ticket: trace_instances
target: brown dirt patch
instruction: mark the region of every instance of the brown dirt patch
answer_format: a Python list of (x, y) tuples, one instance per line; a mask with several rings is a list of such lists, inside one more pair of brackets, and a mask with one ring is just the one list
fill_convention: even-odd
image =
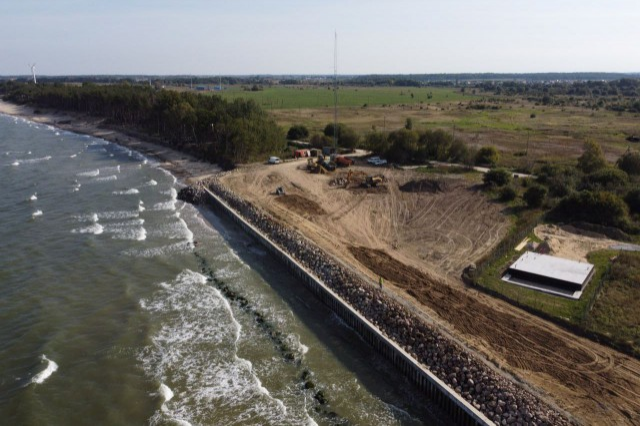
[(449, 192), (458, 187), (462, 186), (460, 182), (456, 182), (449, 179), (423, 179), (419, 180), (412, 180), (400, 186), (399, 187), (400, 191), (405, 192), (418, 192), (435, 193), (439, 192), (444, 193)]
[(326, 214), (326, 211), (317, 203), (302, 196), (295, 194), (287, 194), (276, 197), (276, 201), (285, 206), (290, 210), (300, 215), (313, 215), (317, 216)]
[[(464, 180), (449, 192), (403, 192), (398, 188), (407, 182), (425, 179), (425, 175), (416, 172), (357, 165), (349, 169), (364, 175), (383, 173), (386, 178), (388, 193), (376, 194), (329, 185), (336, 175), (309, 174), (305, 169), (306, 161), (293, 161), (275, 166), (258, 165), (241, 168), (222, 178), (224, 184), (289, 226), (293, 227), (334, 257), (343, 261), (374, 282), (382, 275), (390, 283), (386, 288), (406, 300), (482, 356), (540, 391), (587, 424), (615, 425), (640, 423), (640, 382), (640, 363), (611, 349), (579, 337), (550, 323), (496, 299), (463, 286), (459, 278), (463, 268), (482, 257), (504, 237), (510, 225), (502, 212), (504, 206), (490, 201)], [(320, 205), (328, 213), (318, 216), (303, 216), (282, 205), (273, 194), (276, 186), (283, 186), (288, 194), (297, 194)], [(351, 252), (353, 246), (366, 248)]]
[[(633, 418), (640, 419), (640, 386), (637, 379), (638, 371), (623, 367), (618, 370), (612, 368), (615, 360), (604, 357), (584, 346), (577, 340), (573, 342), (563, 338), (549, 328), (543, 328), (523, 317), (488, 306), (466, 292), (453, 288), (417, 269), (396, 260), (383, 251), (361, 247), (349, 247), (350, 251), (358, 261), (377, 275), (396, 285), (465, 335), (482, 339), (510, 365), (526, 372), (547, 375), (582, 397), (592, 399), (593, 403), (614, 400), (618, 414), (633, 413)], [(629, 372), (636, 380), (629, 380)], [(612, 417), (609, 424), (616, 424)]]

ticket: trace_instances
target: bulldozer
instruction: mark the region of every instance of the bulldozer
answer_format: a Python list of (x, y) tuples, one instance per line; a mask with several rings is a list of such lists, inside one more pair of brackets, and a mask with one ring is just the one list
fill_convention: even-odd
[(326, 162), (323, 157), (316, 158), (309, 158), (307, 165), (307, 170), (312, 173), (326, 174), (335, 170), (335, 165), (331, 163)]

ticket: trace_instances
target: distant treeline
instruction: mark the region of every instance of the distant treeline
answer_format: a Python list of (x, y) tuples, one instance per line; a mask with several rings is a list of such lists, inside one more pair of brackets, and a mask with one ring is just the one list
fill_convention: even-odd
[(586, 81), (543, 83), (503, 82), (487, 82), (481, 83), (475, 86), (488, 92), (492, 92), (498, 95), (522, 97), (530, 101), (537, 102), (543, 105), (577, 105), (592, 108), (604, 108), (616, 111), (640, 112), (640, 78), (623, 78), (618, 80), (608, 81)]
[(547, 82), (560, 81), (564, 82), (579, 81), (590, 81), (601, 80), (608, 81), (626, 78), (640, 78), (640, 74), (608, 73), (531, 73), (517, 74), (483, 73), (436, 74), (401, 75), (368, 75), (356, 76), (345, 81), (345, 84), (379, 86), (412, 86), (416, 87), (423, 86), (454, 86), (462, 83), (495, 82), (507, 82), (511, 81), (528, 82)]
[[(540, 82), (608, 81), (629, 78), (640, 78), (640, 73), (614, 73), (577, 72), (573, 73), (481, 73), (429, 74), (383, 74), (361, 75), (342, 75), (338, 76), (339, 85), (386, 86), (414, 87), (425, 86), (455, 86), (460, 84), (490, 82), (508, 82), (512, 81), (533, 83)], [(39, 76), (38, 80), (44, 82), (77, 83), (90, 82), (103, 84), (107, 83), (111, 84), (122, 82), (137, 83), (146, 82), (151, 84), (174, 85), (216, 85), (220, 83), (224, 85), (249, 84), (268, 85), (275, 84), (288, 85), (311, 84), (331, 84), (333, 80), (333, 75), (263, 75), (241, 76), (200, 76), (178, 75), (80, 75), (78, 76)], [(4, 79), (26, 82), (31, 80), (30, 74), (20, 76), (0, 76), (0, 81)]]
[(161, 141), (175, 149), (188, 152), (204, 160), (217, 163), (227, 167), (240, 163), (257, 160), (282, 150), (285, 132), (254, 101), (241, 99), (226, 101), (217, 96), (208, 96), (155, 89), (146, 85), (132, 85), (125, 83), (114, 85), (99, 85), (87, 83), (81, 85), (43, 84), (34, 85), (15, 82), (0, 83), (0, 94), (5, 100), (37, 107), (76, 112), (107, 119), (107, 124), (120, 126), (141, 132)]
[[(75, 76), (37, 76), (38, 83), (63, 83), (67, 84), (74, 83), (119, 84), (117, 83), (144, 84), (155, 87), (164, 85), (183, 86), (215, 85), (258, 84), (266, 85), (273, 84), (274, 80), (271, 78), (256, 76), (240, 76), (236, 77), (232, 76), (130, 76), (108, 75), (88, 75), (84, 76), (79, 75)], [(0, 77), (0, 81), (5, 80), (12, 80), (19, 82), (27, 83), (32, 81), (32, 76), (27, 76)]]

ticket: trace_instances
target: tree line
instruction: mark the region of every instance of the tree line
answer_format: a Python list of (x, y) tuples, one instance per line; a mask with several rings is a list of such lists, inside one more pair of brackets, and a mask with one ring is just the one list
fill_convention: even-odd
[(542, 105), (553, 105), (560, 106), (571, 105), (597, 109), (602, 108), (614, 111), (640, 113), (640, 78), (622, 78), (614, 81), (587, 81), (544, 83), (526, 83), (513, 81), (496, 83), (497, 82), (488, 82), (477, 84), (476, 87), (488, 92), (492, 92), (496, 95), (511, 97), (517, 96)]
[(185, 92), (179, 92), (155, 89), (146, 85), (133, 85), (125, 83), (113, 85), (98, 85), (90, 83), (79, 85), (65, 85), (60, 83), (35, 85), (16, 82), (5, 82), (0, 84), (0, 92), (5, 100), (30, 106), (76, 112), (106, 119), (105, 124), (119, 126), (141, 132), (175, 149), (187, 152), (201, 159), (227, 167), (240, 163), (258, 160), (283, 150), (284, 142), (284, 132), (258, 104), (251, 100), (238, 99), (228, 101), (216, 96), (208, 96)]

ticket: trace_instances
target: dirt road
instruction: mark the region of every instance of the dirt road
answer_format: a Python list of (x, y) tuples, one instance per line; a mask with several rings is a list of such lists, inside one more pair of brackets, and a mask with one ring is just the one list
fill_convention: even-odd
[[(510, 222), (502, 214), (500, 205), (489, 202), (464, 180), (433, 180), (415, 172), (359, 167), (351, 174), (311, 175), (304, 170), (306, 163), (299, 161), (275, 166), (252, 166), (225, 176), (223, 183), (280, 220), (296, 228), (327, 251), (375, 281), (382, 275), (390, 289), (418, 308), (490, 362), (521, 380), (528, 386), (573, 415), (585, 424), (640, 424), (640, 362), (570, 333), (501, 301), (465, 288), (458, 278), (462, 268), (491, 249), (506, 232)], [(366, 174), (381, 173), (387, 179), (383, 188), (364, 188), (360, 186)], [(281, 185), (289, 197), (280, 201), (273, 191)]]

